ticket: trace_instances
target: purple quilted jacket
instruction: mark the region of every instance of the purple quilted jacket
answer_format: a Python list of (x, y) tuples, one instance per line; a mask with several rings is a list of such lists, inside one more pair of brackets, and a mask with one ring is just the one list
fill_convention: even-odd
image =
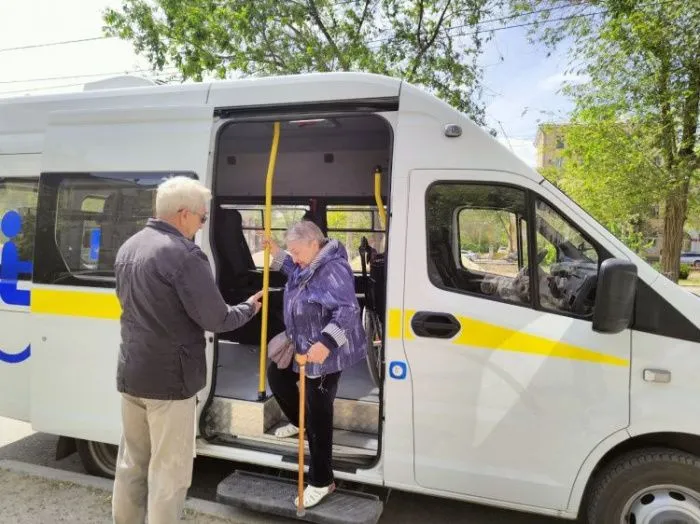
[[(294, 343), (297, 352), (303, 354), (316, 342), (322, 341), (332, 352), (323, 364), (307, 364), (307, 376), (315, 377), (340, 371), (353, 365), (366, 357), (366, 337), (361, 321), (360, 309), (355, 292), (354, 277), (344, 245), (335, 240), (327, 240), (318, 255), (308, 267), (303, 268), (293, 263), (291, 256), (281, 251), (271, 263), (272, 270), (281, 270), (287, 277), (284, 298), (284, 318), (286, 333)], [(298, 372), (298, 366), (294, 362), (294, 370)]]

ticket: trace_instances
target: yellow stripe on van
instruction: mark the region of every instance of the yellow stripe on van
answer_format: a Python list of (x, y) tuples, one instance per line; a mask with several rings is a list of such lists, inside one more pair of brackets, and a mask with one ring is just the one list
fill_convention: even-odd
[[(558, 340), (537, 336), (467, 317), (456, 317), (461, 325), (461, 331), (452, 342), (454, 345), (471, 346), (497, 351), (507, 351), (582, 361), (625, 367), (629, 366), (629, 360), (565, 343)], [(401, 333), (394, 327), (400, 324), (401, 310), (392, 308), (389, 312), (389, 317), (391, 324), (388, 332), (389, 338), (401, 338)], [(415, 312), (407, 311), (403, 314), (404, 339), (409, 340), (415, 337), (410, 327), (410, 322)]]
[(82, 291), (33, 288), (31, 296), (31, 313), (111, 319), (118, 320), (121, 314), (121, 308), (115, 293), (87, 292)]
[(388, 313), (388, 323), (387, 336), (392, 339), (400, 339), (402, 335), (402, 324), (401, 309), (390, 309)]
[(464, 317), (459, 317), (462, 328), (460, 333), (452, 343), (457, 344), (481, 347), (495, 350), (510, 351), (591, 362), (619, 366), (628, 366), (628, 360), (578, 347), (556, 340), (537, 336)]

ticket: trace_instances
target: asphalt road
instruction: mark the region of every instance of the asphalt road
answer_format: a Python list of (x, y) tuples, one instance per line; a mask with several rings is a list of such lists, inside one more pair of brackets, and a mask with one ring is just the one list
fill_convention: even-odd
[[(563, 524), (571, 521), (550, 518), (534, 515), (501, 510), (488, 507), (394, 491), (389, 494), (385, 489), (378, 492), (384, 499), (388, 496), (381, 524), (417, 524), (434, 523), (467, 524)], [(0, 417), (0, 459), (9, 459), (84, 473), (77, 453), (60, 461), (54, 460), (56, 437), (41, 433), (33, 433), (27, 424), (17, 422)], [(226, 461), (203, 457), (196, 459), (192, 486), (190, 496), (211, 500), (215, 498), (216, 485), (233, 471), (236, 466)]]

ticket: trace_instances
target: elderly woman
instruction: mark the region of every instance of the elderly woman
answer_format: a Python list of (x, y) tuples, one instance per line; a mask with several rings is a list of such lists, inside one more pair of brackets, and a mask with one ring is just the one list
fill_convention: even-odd
[[(324, 238), (322, 231), (311, 221), (302, 221), (292, 226), (286, 234), (287, 254), (271, 241), (268, 242), (273, 256), (272, 269), (280, 269), (287, 277), (284, 298), (284, 319), (287, 335), (294, 345), (296, 352), (307, 356), (306, 370), (308, 379), (306, 394), (308, 437), (311, 458), (308, 476), (309, 484), (304, 493), (304, 507), (313, 507), (335, 489), (332, 465), (333, 407), (341, 372), (366, 357), (366, 340), (360, 317), (360, 311), (355, 292), (354, 277), (345, 248), (338, 241)], [(279, 439), (298, 435), (299, 407), (298, 368), (293, 358), (290, 367), (280, 370), (275, 363), (271, 363), (268, 370), (269, 385), (282, 410), (291, 423), (275, 431)]]

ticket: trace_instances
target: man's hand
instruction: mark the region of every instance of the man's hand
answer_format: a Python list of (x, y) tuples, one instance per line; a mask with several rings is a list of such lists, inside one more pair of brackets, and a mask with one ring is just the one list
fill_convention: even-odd
[(260, 310), (262, 306), (261, 301), (263, 293), (263, 291), (259, 291), (254, 295), (249, 298), (246, 302), (252, 305), (255, 309), (255, 314), (257, 314)]
[(324, 362), (330, 354), (330, 350), (321, 342), (317, 342), (312, 345), (306, 354), (309, 363), (314, 363), (323, 364)]

